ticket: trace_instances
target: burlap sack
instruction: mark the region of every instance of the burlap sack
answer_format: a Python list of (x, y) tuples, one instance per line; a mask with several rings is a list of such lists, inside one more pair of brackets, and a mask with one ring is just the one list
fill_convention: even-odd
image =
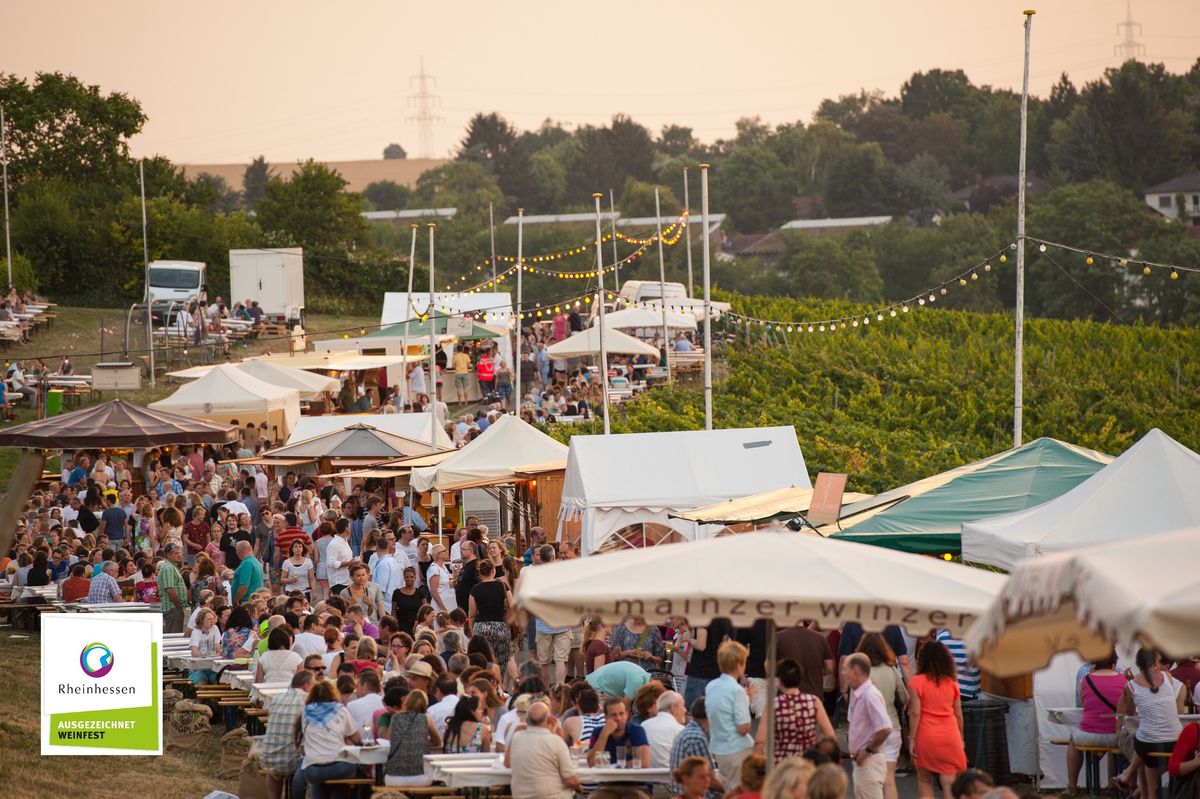
[(169, 723), (169, 721), (177, 702), (183, 698), (183, 693), (176, 689), (170, 688), (163, 690), (162, 699), (162, 705), (164, 722)]
[(266, 791), (265, 779), (259, 770), (259, 742), (254, 742), (243, 760), (241, 770), (238, 775), (238, 794), (241, 799), (268, 799)]
[(221, 753), (218, 775), (219, 779), (233, 779), (238, 778), (250, 748), (251, 742), (245, 728), (237, 728), (223, 735), (220, 741)]
[(203, 749), (211, 733), (211, 723), (212, 709), (206, 705), (184, 699), (177, 701), (171, 715), (167, 733), (167, 749), (179, 751), (198, 751)]

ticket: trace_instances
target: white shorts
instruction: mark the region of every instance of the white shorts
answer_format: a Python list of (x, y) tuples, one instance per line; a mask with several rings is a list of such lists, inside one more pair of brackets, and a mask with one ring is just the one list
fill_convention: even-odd
[(885, 741), (882, 747), (882, 751), (885, 756), (886, 763), (897, 763), (901, 748), (902, 740), (902, 732), (898, 729), (893, 729)]

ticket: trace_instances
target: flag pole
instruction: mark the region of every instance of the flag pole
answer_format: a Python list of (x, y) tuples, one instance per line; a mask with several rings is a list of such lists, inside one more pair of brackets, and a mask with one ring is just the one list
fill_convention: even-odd
[(655, 200), (656, 232), (660, 277), (660, 301), (662, 320), (662, 330), (664, 349), (664, 359), (666, 363), (668, 383), (671, 382), (670, 354), (671, 344), (668, 333), (667, 314), (667, 307), (665, 293), (665, 270), (662, 235), (659, 187), (655, 185)]
[(687, 292), (689, 298), (694, 297), (693, 265), (692, 260), (692, 245), (690, 233), (690, 211), (688, 170), (685, 166), (683, 170), (684, 178), (684, 205), (687, 215), (684, 233), (686, 244), (686, 255), (688, 278), (688, 287)]
[(518, 208), (517, 280), (516, 334), (514, 388), (514, 411), (520, 418), (523, 399), (521, 381), (522, 355), (522, 323), (523, 315), (522, 274), (524, 270), (523, 257), (523, 208)]
[(1037, 11), (1024, 10), (1024, 64), (1020, 122), (1020, 145), (1019, 149), (1016, 254), (1015, 342), (1014, 361), (1014, 423), (1013, 434), (1014, 448), (1023, 444), (1023, 363), (1024, 311), (1025, 249), (1026, 169), (1027, 137), (1027, 122), (1031, 29), (1032, 17)]
[(709, 164), (701, 164), (702, 244), (703, 289), (704, 295), (704, 378), (705, 418), (705, 430), (712, 430), (713, 424), (712, 348), (711, 331), (712, 319), (710, 265), (709, 208), (708, 175)]

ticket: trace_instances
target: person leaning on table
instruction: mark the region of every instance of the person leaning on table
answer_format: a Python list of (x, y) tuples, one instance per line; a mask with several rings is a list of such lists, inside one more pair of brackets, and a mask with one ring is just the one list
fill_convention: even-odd
[(575, 793), (583, 791), (573, 760), (564, 740), (547, 727), (550, 717), (550, 708), (546, 703), (539, 701), (530, 704), (526, 716), (526, 724), (514, 733), (505, 752), (504, 766), (512, 769), (511, 788), (513, 799), (571, 799)]

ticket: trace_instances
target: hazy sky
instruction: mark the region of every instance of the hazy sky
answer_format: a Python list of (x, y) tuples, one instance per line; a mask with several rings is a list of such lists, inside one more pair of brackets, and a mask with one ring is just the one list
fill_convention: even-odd
[[(150, 120), (133, 144), (135, 155), (161, 153), (178, 162), (244, 162), (261, 153), (271, 160), (376, 158), (391, 140), (417, 155), (418, 129), (406, 121), (411, 80), (423, 55), (427, 71), (436, 77), (444, 122), (434, 129), (435, 155), (449, 154), (474, 111), (499, 111), (520, 128), (535, 127), (546, 117), (571, 123), (603, 123), (615, 112), (625, 112), (657, 132), (666, 121), (689, 125), (703, 141), (730, 135), (737, 117), (758, 114), (771, 123), (809, 118), (821, 99), (868, 87), (894, 94), (913, 70), (963, 67), (975, 83), (1020, 88), (1023, 10), (1032, 0), (926, 0), (904, 3), (895, 0), (688, 2), (541, 0), (520, 3), (426, 2), (271, 0), (120, 0), (112, 2), (6, 2), (0, 70), (31, 77), (38, 71), (66, 71), (110, 91), (124, 91), (140, 100)], [(1080, 84), (1116, 64), (1117, 24), (1126, 17), (1126, 0), (1046, 0), (1035, 6), (1031, 89), (1043, 94), (1063, 70)], [(1200, 0), (1133, 0), (1133, 17), (1142, 24), (1146, 58), (1184, 72), (1200, 52)]]

